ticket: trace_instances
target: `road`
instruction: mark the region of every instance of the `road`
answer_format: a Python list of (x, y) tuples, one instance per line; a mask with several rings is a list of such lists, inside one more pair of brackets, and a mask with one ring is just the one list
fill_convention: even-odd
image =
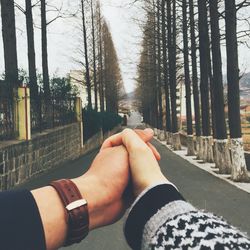
[[(153, 143), (162, 155), (160, 163), (163, 172), (169, 180), (176, 184), (176, 185), (185, 198), (198, 208), (210, 211), (222, 216), (231, 223), (245, 231), (250, 235), (250, 221), (249, 217), (250, 199), (250, 194), (240, 190), (200, 169), (192, 165), (178, 156), (174, 154), (163, 145), (154, 140)], [(123, 229), (124, 217), (121, 221), (113, 225), (91, 232), (87, 238), (81, 244), (65, 248), (62, 249), (71, 250), (125, 250), (129, 249), (125, 241), (122, 233)], [(73, 162), (67, 163), (54, 170), (19, 187), (20, 188), (24, 188), (33, 189), (48, 184), (51, 180), (63, 178), (74, 178), (86, 171), (92, 160), (99, 150), (96, 150), (91, 153)]]

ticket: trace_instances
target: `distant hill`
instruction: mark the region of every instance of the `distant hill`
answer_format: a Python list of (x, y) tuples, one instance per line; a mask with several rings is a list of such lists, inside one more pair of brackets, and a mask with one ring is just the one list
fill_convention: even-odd
[(244, 74), (240, 80), (240, 86), (241, 90), (243, 88), (249, 88), (250, 90), (250, 72), (245, 74)]
[[(241, 77), (240, 82), (240, 88), (250, 88), (250, 72), (249, 72), (247, 73), (246, 73)], [(225, 75), (223, 75), (223, 84), (226, 85), (227, 83), (227, 76)]]
[[(244, 102), (242, 103), (249, 102), (250, 100), (250, 72), (249, 72), (247, 73), (246, 73), (241, 77), (240, 82), (240, 92), (241, 100)], [(227, 78), (225, 74), (223, 77), (223, 79), (225, 90), (226, 92), (227, 90), (227, 89), (225, 85), (227, 84)]]
[(135, 110), (137, 105), (136, 106), (136, 101), (135, 92), (129, 92), (131, 93), (127, 93), (121, 98), (120, 103), (120, 108), (122, 109)]

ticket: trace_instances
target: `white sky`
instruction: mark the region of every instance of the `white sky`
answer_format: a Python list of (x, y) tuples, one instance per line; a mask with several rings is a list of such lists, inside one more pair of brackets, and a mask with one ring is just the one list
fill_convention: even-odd
[[(129, 92), (133, 90), (134, 86), (134, 79), (136, 75), (136, 66), (138, 61), (140, 49), (141, 30), (137, 24), (133, 19), (133, 17), (138, 15), (138, 10), (137, 6), (130, 7), (131, 0), (101, 0), (103, 13), (110, 27), (120, 63), (122, 74), (126, 89)], [(81, 67), (73, 61), (73, 57), (78, 56), (76, 51), (79, 46), (79, 32), (77, 28), (77, 21), (73, 19), (59, 19), (48, 27), (48, 44), (49, 66), (50, 74), (66, 75), (71, 69), (78, 69)], [(19, 68), (27, 69), (27, 46), (25, 22), (25, 16), (18, 10), (16, 10), (17, 41), (18, 53), (18, 64)], [(36, 28), (35, 33), (36, 58), (38, 71), (41, 72), (41, 42), (40, 29)], [(76, 9), (76, 7), (80, 1), (72, 1), (68, 0), (64, 2), (64, 8)], [(40, 25), (40, 14), (38, 8), (34, 13), (36, 25)], [(3, 56), (0, 56), (0, 73), (4, 71), (4, 63)], [(3, 55), (3, 50), (2, 40), (0, 36), (0, 54)], [(59, 0), (50, 0), (51, 3), (62, 2)], [(17, 2), (23, 5), (23, 0), (17, 0)]]
[[(138, 20), (143, 20), (143, 13), (138, 5), (129, 5), (133, 0), (101, 0), (103, 13), (110, 27), (120, 63), (122, 74), (126, 89), (129, 92), (133, 90), (135, 83), (134, 79), (136, 76), (137, 67), (140, 51), (140, 44), (142, 36), (142, 32)], [(49, 71), (52, 76), (55, 73), (64, 76), (72, 69), (80, 69), (80, 66), (76, 64), (72, 58), (77, 56), (76, 50), (79, 48), (79, 36), (82, 36), (77, 28), (77, 21), (73, 19), (60, 19), (48, 26), (48, 36)], [(20, 11), (16, 10), (18, 61), (19, 68), (27, 69), (27, 49), (25, 21), (25, 17)], [(241, 70), (246, 72), (250, 72), (250, 50), (244, 46), (239, 47), (239, 62)], [(36, 28), (35, 31), (36, 58), (38, 71), (41, 72), (41, 44), (40, 29)], [(80, 1), (64, 0), (63, 3), (65, 9), (76, 9)], [(0, 35), (0, 66), (0, 74), (4, 71), (3, 49), (2, 40)], [(40, 24), (40, 13), (39, 8), (34, 12), (36, 26)], [(48, 3), (61, 3), (61, 0), (49, 0)], [(23, 4), (24, 0), (17, 0), (18, 3)], [(225, 62), (225, 55), (223, 52), (223, 61)], [(223, 71), (225, 72), (225, 65)], [(1, 19), (0, 24), (1, 27)]]

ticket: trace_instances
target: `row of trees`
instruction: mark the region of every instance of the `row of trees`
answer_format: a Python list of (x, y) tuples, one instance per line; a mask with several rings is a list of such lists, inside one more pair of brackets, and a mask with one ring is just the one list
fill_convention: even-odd
[[(107, 23), (102, 16), (99, 1), (91, 0), (92, 1), (79, 0), (79, 9), (72, 14), (70, 10), (63, 12), (58, 1), (58, 6), (52, 6), (49, 0), (31, 1), (33, 0), (25, 0), (25, 7), (11, 0), (1, 0), (2, 35), (4, 48), (5, 75), (6, 91), (7, 95), (12, 97), (14, 89), (18, 87), (19, 83), (17, 52), (16, 24), (15, 19), (15, 7), (25, 15), (26, 25), (28, 60), (28, 64), (29, 86), (31, 90), (31, 96), (34, 100), (38, 99), (38, 84), (37, 76), (35, 43), (34, 30), (34, 8), (40, 8), (41, 47), (42, 55), (42, 86), (43, 92), (49, 107), (51, 96), (51, 84), (49, 72), (48, 51), (48, 27), (59, 18), (78, 18), (81, 22), (82, 39), (80, 46), (83, 52), (81, 62), (85, 78), (80, 81), (86, 87), (88, 95), (88, 109), (93, 107), (97, 110), (99, 105), (101, 110), (106, 110), (114, 112), (118, 112), (119, 91), (124, 89), (119, 67), (118, 60), (110, 31)], [(53, 12), (56, 16), (48, 18), (48, 12)], [(94, 91), (94, 106), (92, 101)]]
[[(92, 0), (89, 3), (81, 0), (82, 16), (82, 29), (83, 35), (84, 51), (79, 51), (84, 57), (84, 63), (80, 59), (80, 64), (84, 66), (84, 70), (86, 78), (85, 80), (87, 88), (88, 98), (88, 107), (97, 110), (99, 106), (101, 112), (105, 111), (118, 113), (119, 103), (119, 99), (124, 93), (124, 87), (119, 66), (119, 63), (116, 51), (110, 30), (107, 22), (101, 13), (100, 2)], [(94, 91), (94, 103), (92, 97), (92, 88)]]
[[(150, 0), (143, 4), (148, 17), (144, 27), (143, 47), (138, 68), (138, 83), (137, 92), (141, 102), (141, 108), (145, 122), (159, 129), (165, 129), (174, 149), (181, 149), (178, 119), (178, 108), (177, 103), (181, 101), (177, 95), (182, 82), (184, 82), (186, 98), (186, 118), (188, 155), (197, 154), (198, 159), (208, 162), (215, 162), (221, 174), (232, 174), (232, 179), (236, 181), (246, 181), (248, 178), (243, 148), (240, 111), (239, 81), (238, 48), (238, 36), (242, 36), (242, 32), (237, 34), (237, 11), (249, 5), (249, 1), (221, 0)], [(221, 47), (222, 42), (225, 43), (227, 59), (227, 73), (228, 117), (230, 140), (228, 140), (228, 131), (226, 123)], [(244, 30), (244, 36), (248, 36), (250, 31)]]

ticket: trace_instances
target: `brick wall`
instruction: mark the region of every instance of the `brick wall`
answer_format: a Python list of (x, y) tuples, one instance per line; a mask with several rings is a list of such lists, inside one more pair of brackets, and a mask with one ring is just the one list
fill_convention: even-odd
[(49, 130), (41, 134), (34, 135), (31, 141), (13, 142), (6, 146), (5, 143), (0, 144), (0, 191), (9, 189), (18, 184), (22, 183), (31, 178), (56, 166), (65, 161), (78, 158), (82, 154), (81, 145), (81, 136), (80, 123), (76, 123), (58, 128)]

